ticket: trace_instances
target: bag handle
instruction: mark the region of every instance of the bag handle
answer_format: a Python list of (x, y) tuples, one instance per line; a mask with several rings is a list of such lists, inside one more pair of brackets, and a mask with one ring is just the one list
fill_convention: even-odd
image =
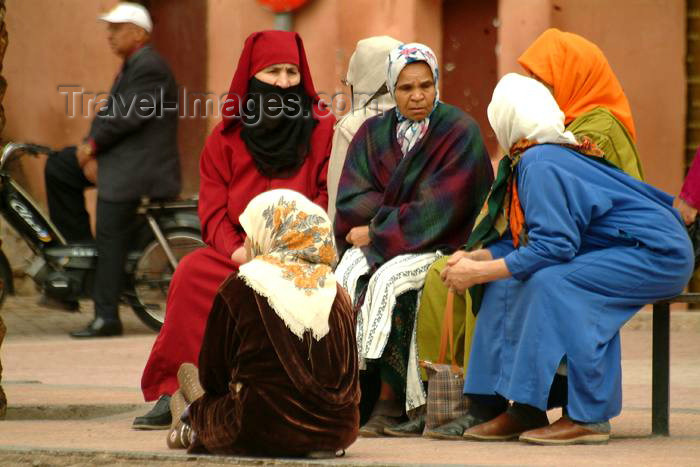
[(448, 340), (449, 340), (451, 367), (451, 371), (456, 374), (461, 373), (460, 366), (455, 362), (454, 339), (454, 291), (450, 289), (448, 292), (444, 314), (441, 335), (439, 355), (437, 363), (440, 364), (444, 364), (447, 350)]

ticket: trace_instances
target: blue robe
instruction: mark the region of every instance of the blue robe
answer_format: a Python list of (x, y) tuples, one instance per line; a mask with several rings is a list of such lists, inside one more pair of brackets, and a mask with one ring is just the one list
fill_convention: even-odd
[(528, 229), (529, 243), (514, 250), (510, 234), (488, 247), (495, 259), (503, 257), (513, 277), (488, 284), (476, 324), (464, 393), (500, 396), (545, 410), (552, 381), (558, 366), (564, 357), (568, 370), (568, 413), (572, 419), (584, 422), (605, 421), (619, 414), (621, 407), (620, 329), (643, 305), (681, 293), (693, 270), (692, 248), (682, 221), (672, 205), (672, 197), (613, 168), (560, 146), (541, 145), (527, 149), (517, 167), (518, 190)]

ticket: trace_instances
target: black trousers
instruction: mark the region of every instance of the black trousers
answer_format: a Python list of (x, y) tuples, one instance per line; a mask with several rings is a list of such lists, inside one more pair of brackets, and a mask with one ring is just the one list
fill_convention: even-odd
[[(98, 194), (96, 217), (96, 243), (98, 256), (93, 295), (95, 307), (95, 317), (100, 317), (108, 322), (119, 320), (118, 312), (119, 302), (124, 280), (125, 263), (130, 243), (133, 239), (137, 228), (137, 211), (140, 201), (114, 202), (100, 199)], [(85, 208), (84, 189), (93, 185), (84, 175), (76, 160), (76, 147), (69, 147), (49, 155), (45, 170), (45, 178), (50, 218), (69, 243), (93, 241), (88, 214)]]

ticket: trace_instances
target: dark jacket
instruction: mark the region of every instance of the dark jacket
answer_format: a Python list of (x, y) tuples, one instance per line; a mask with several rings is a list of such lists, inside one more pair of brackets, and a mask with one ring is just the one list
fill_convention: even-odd
[(177, 196), (181, 188), (180, 164), (177, 147), (177, 86), (168, 64), (151, 46), (145, 46), (128, 58), (111, 88), (108, 106), (98, 113), (91, 126), (89, 137), (96, 143), (99, 175), (98, 192), (101, 199), (115, 202), (136, 200), (143, 196), (154, 198), (168, 198)]

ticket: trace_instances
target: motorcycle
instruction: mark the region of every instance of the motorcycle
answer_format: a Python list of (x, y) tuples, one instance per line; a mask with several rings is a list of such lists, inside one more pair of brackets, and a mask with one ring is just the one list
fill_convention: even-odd
[[(51, 154), (50, 148), (32, 144), (7, 143), (0, 154), (0, 214), (21, 237), (34, 253), (24, 270), (46, 297), (64, 302), (91, 297), (97, 260), (97, 250), (94, 243), (68, 243), (48, 217), (38, 208), (36, 203), (12, 176), (8, 168), (9, 162), (25, 155)], [(170, 281), (180, 259), (196, 249), (205, 246), (201, 238), (201, 230), (197, 210), (198, 197), (181, 200), (153, 201), (143, 198), (138, 211), (138, 226), (132, 247), (127, 256), (122, 301), (130, 306), (141, 321), (157, 332), (162, 325), (165, 317), (165, 302)], [(7, 295), (14, 292), (13, 273), (7, 258), (0, 247), (0, 306)]]

